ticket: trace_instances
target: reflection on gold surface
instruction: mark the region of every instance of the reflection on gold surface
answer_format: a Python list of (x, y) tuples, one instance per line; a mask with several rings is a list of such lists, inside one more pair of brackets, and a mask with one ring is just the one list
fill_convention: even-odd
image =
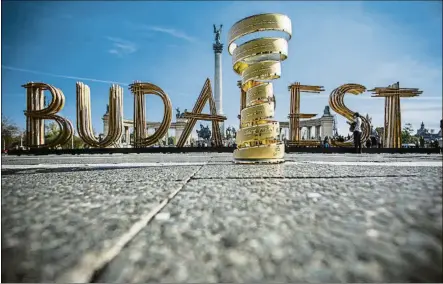
[[(291, 37), (292, 30), (291, 21), (287, 16), (279, 14), (260, 14), (243, 19), (233, 25), (229, 33), (229, 45), (228, 50), (232, 57), (234, 71), (243, 78), (238, 84), (241, 89), (240, 126), (236, 139), (238, 147), (234, 152), (234, 159), (238, 161), (281, 162), (284, 155), (284, 146), (279, 139), (279, 123), (273, 120), (275, 113), (275, 100), (272, 83), (268, 81), (280, 78), (281, 74), (281, 62), (288, 57), (288, 41)], [(251, 40), (238, 46), (235, 41), (245, 36), (259, 31), (279, 31), (284, 33), (286, 38), (266, 37)]]

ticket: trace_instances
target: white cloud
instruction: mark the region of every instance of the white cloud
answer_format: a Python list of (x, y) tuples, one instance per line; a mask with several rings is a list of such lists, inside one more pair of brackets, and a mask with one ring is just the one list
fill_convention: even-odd
[(92, 82), (110, 84), (117, 84), (126, 86), (130, 85), (128, 83), (124, 83), (106, 80), (102, 80), (98, 79), (90, 78), (79, 77), (66, 75), (62, 75), (49, 73), (36, 70), (32, 70), (20, 68), (16, 68), (16, 67), (2, 65), (1, 68), (4, 69), (21, 72), (30, 73), (34, 74), (60, 78), (76, 80), (84, 81), (88, 81)]
[(120, 38), (110, 37), (106, 37), (107, 40), (111, 41), (112, 45), (112, 48), (108, 50), (109, 53), (121, 56), (126, 54), (130, 54), (135, 52), (139, 49), (138, 48), (136, 44), (130, 41), (124, 40)]
[(176, 38), (185, 40), (189, 42), (195, 42), (196, 40), (195, 38), (186, 34), (185, 32), (170, 28), (163, 27), (157, 26), (142, 26), (146, 29), (151, 31), (163, 33), (167, 34)]

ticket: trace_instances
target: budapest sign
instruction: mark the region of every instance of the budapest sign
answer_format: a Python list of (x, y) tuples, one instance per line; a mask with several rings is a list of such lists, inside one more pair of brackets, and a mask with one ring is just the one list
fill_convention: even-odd
[[(233, 153), (236, 161), (266, 161), (277, 162), (283, 160), (284, 144), (279, 139), (279, 122), (274, 120), (276, 102), (271, 81), (281, 77), (281, 62), (288, 58), (288, 42), (292, 35), (291, 21), (287, 16), (279, 14), (260, 14), (243, 19), (234, 24), (229, 32), (228, 50), (232, 57), (233, 69), (241, 78), (239, 85), (241, 94), (240, 105), (240, 126), (236, 136), (237, 148)], [(64, 108), (65, 98), (62, 91), (56, 87), (45, 83), (30, 82), (22, 86), (27, 90), (26, 130), (27, 146), (31, 148), (47, 148), (65, 144), (72, 138), (74, 128), (71, 122), (57, 114)], [(153, 145), (165, 136), (172, 122), (172, 104), (168, 95), (156, 84), (135, 81), (129, 88), (134, 96), (134, 138), (133, 147), (139, 148)], [(77, 114), (76, 128), (82, 141), (91, 147), (118, 147), (123, 133), (123, 88), (117, 85), (111, 85), (109, 93), (109, 111), (108, 130), (105, 137), (99, 140), (94, 136), (91, 118), (91, 106), (90, 87), (80, 82), (76, 83)], [(401, 147), (401, 130), (400, 97), (416, 97), (423, 92), (415, 88), (400, 88), (398, 83), (387, 87), (379, 87), (369, 90), (377, 97), (385, 97), (383, 147), (394, 148)], [(217, 115), (216, 105), (213, 98), (210, 80), (206, 79), (199, 96), (191, 112), (185, 112), (183, 116), (187, 121), (176, 147), (183, 147), (198, 120), (212, 121), (213, 140), (216, 146), (222, 146), (222, 137), (219, 124), (226, 120), (225, 116)], [(313, 117), (313, 114), (304, 114), (300, 112), (300, 92), (319, 93), (325, 90), (322, 86), (312, 86), (296, 83), (290, 85), (290, 107), (289, 111), (290, 129), (289, 143), (293, 145), (314, 145), (319, 141), (301, 141), (300, 136), (300, 119)], [(344, 96), (348, 94), (359, 95), (367, 91), (365, 86), (358, 84), (345, 84), (332, 91), (329, 97), (329, 106), (338, 114), (350, 121), (355, 111), (349, 109), (344, 103)], [(161, 97), (164, 107), (163, 119), (153, 135), (147, 136), (145, 101), (146, 95), (155, 95)], [(60, 128), (59, 135), (48, 144), (44, 139), (44, 120), (54, 120)], [(259, 31), (277, 31), (282, 33), (283, 37), (263, 37), (250, 40), (240, 45), (235, 44), (241, 38)], [(370, 135), (370, 123), (362, 116), (362, 142), (366, 141)], [(353, 141), (352, 137), (344, 142), (332, 141), (334, 146), (351, 146)], [(44, 106), (44, 91), (48, 91), (53, 98), (48, 106)], [(206, 103), (210, 106), (210, 114), (201, 113)]]

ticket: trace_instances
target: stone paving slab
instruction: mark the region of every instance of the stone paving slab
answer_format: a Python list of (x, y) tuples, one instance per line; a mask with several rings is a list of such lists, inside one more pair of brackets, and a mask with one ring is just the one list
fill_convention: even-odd
[(441, 167), (409, 167), (383, 166), (383, 164), (372, 166), (341, 165), (337, 166), (326, 164), (315, 164), (305, 163), (293, 164), (285, 163), (287, 164), (269, 165), (237, 165), (233, 164), (213, 165), (208, 165), (203, 168), (196, 174), (196, 178), (263, 178), (305, 178), (326, 177), (330, 178), (347, 177), (378, 177), (401, 176), (416, 176), (423, 175), (429, 178), (441, 179), (442, 175), (442, 171)]
[(351, 282), (440, 282), (442, 273), (441, 244), (442, 201), (441, 182), (427, 181), (420, 178), (364, 178), (357, 179), (253, 180), (192, 180), (162, 212), (171, 218), (155, 220), (130, 243), (101, 274), (97, 282), (168, 282), (195, 283), (212, 282)]
[(292, 153), (284, 155), (286, 160), (301, 161), (337, 161), (335, 160), (344, 161), (360, 161), (383, 162), (396, 162), (394, 161), (402, 162), (422, 160), (431, 161), (438, 161), (442, 162), (442, 155), (440, 154), (426, 155), (428, 154), (357, 154), (312, 154), (298, 153), (294, 154)]
[[(181, 190), (123, 250), (91, 280), (95, 282), (238, 282), (250, 281), (333, 282), (422, 281), (441, 282), (442, 202), (442, 167), (435, 164), (441, 160), (441, 155), (287, 155), (288, 163), (279, 165), (235, 165), (231, 163), (232, 154), (193, 155), (161, 155), (157, 154), (77, 156), (27, 157), (2, 157), (2, 260), (2, 280), (8, 282), (53, 282), (90, 254), (114, 249), (116, 240), (169, 195), (172, 191)], [(120, 163), (152, 163), (142, 168), (129, 168)], [(335, 166), (312, 162), (347, 162), (352, 164)], [(77, 165), (71, 168), (48, 168), (63, 164)], [(405, 166), (407, 161), (411, 165), (424, 162), (424, 166)], [(160, 163), (183, 163), (172, 166)], [(188, 163), (210, 163), (205, 166)], [(40, 164), (37, 169), (26, 167)], [(401, 167), (392, 163), (401, 161)], [(355, 173), (363, 175), (355, 179)]]
[(145, 214), (167, 197), (171, 192), (184, 185), (184, 179), (197, 170), (194, 166), (179, 169), (159, 168), (53, 173), (2, 175), (2, 260), (2, 280), (9, 282), (53, 282), (61, 272), (77, 263), (84, 253), (103, 250), (113, 245), (114, 241), (126, 231)]
[(4, 182), (11, 186), (24, 184), (28, 183), (30, 187), (33, 183), (37, 186), (41, 184), (45, 186), (48, 181), (53, 187), (55, 184), (62, 185), (72, 186), (76, 183), (124, 183), (119, 186), (126, 187), (126, 183), (138, 182), (140, 183), (147, 182), (151, 184), (163, 181), (182, 181), (190, 177), (201, 166), (181, 166), (159, 167), (117, 168), (71, 168), (42, 168), (38, 169), (20, 169), (2, 170), (2, 186)]
[(46, 156), (22, 156), (18, 157), (12, 156), (2, 156), (2, 163), (7, 164), (27, 165), (42, 164), (46, 164), (50, 163), (55, 164), (65, 164), (73, 162), (73, 161), (78, 164), (82, 163), (87, 164), (124, 163), (133, 162), (131, 163), (150, 162), (155, 162), (159, 163), (168, 162), (196, 162), (207, 161), (211, 159), (211, 155), (204, 153), (200, 153), (186, 154), (181, 155), (171, 154), (134, 154), (90, 155), (80, 155), (76, 156), (72, 155), (64, 155), (56, 156), (58, 155)]

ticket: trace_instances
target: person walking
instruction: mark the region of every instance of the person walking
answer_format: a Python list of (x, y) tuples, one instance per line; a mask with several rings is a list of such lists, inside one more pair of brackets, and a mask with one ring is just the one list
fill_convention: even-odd
[(351, 124), (350, 131), (354, 133), (353, 134), (354, 145), (356, 153), (362, 153), (361, 136), (362, 133), (361, 128), (361, 121), (362, 123), (360, 116), (358, 112), (355, 112), (353, 116), (354, 119), (352, 123)]

